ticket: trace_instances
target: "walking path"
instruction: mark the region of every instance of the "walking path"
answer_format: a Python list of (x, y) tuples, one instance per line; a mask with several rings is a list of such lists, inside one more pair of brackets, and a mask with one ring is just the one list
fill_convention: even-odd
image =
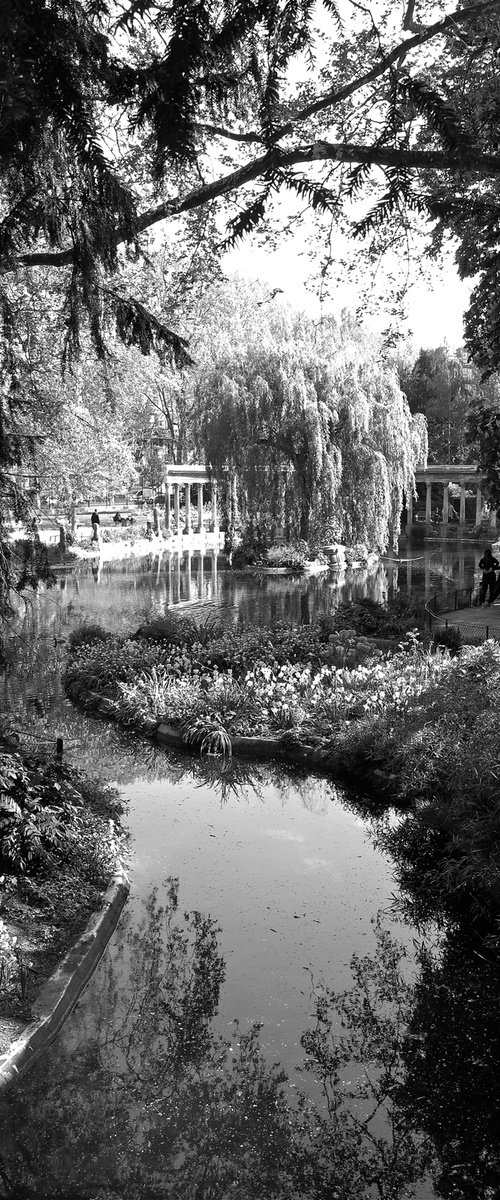
[[(493, 606), (486, 605), (445, 611), (441, 613), (433, 619), (433, 627), (445, 625), (471, 628), (486, 637), (490, 634), (495, 637), (500, 637), (500, 600), (496, 600)], [(485, 626), (488, 630), (488, 635), (486, 635)]]

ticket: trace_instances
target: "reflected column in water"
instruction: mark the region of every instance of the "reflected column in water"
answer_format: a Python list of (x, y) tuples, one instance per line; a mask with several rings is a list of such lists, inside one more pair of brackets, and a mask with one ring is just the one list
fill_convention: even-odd
[(214, 599), (217, 597), (218, 569), (218, 553), (217, 548), (210, 552), (211, 568), (211, 598)]
[(431, 564), (430, 555), (426, 554), (424, 561), (424, 579), (425, 589), (426, 595), (430, 590), (430, 576)]
[(180, 551), (176, 551), (174, 557), (174, 573), (172, 595), (172, 603), (179, 603), (181, 594), (181, 586), (180, 565), (181, 555)]
[[(192, 552), (189, 547), (184, 553), (184, 566), (185, 588), (185, 598), (190, 601), (191, 598), (191, 574)], [(187, 490), (189, 490), (188, 486)]]
[(172, 553), (169, 549), (166, 553), (165, 562), (165, 598), (167, 606), (172, 601)]
[(204, 558), (203, 553), (200, 553), (197, 560), (197, 594), (200, 599), (204, 599)]
[(458, 584), (459, 588), (465, 588), (465, 561), (464, 552), (461, 548), (459, 552), (458, 577)]

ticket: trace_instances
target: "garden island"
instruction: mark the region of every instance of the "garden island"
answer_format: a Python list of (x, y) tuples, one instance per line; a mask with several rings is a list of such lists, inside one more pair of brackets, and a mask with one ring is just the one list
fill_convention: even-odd
[[(372, 1200), (495, 1200), (499, 1193), (500, 720), (496, 696), (500, 675), (499, 559), (500, 421), (498, 310), (498, 1), (362, 6), (356, 3), (179, 3), (8, 1), (0, 42), (4, 67), (0, 111), (2, 368), (0, 466), (1, 739), (0, 744), (0, 1196), (14, 1200), (227, 1200)], [(429, 306), (438, 268), (468, 281), (462, 344), (452, 351), (443, 325), (426, 346), (408, 330), (409, 291), (425, 253)]]

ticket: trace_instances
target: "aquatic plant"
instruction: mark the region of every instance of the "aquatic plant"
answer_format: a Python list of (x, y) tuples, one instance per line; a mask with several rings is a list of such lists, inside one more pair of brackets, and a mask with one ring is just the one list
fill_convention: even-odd
[(230, 736), (215, 714), (200, 714), (191, 716), (184, 721), (181, 728), (183, 739), (186, 743), (197, 747), (201, 755), (211, 754), (231, 757), (232, 753), (232, 745)]

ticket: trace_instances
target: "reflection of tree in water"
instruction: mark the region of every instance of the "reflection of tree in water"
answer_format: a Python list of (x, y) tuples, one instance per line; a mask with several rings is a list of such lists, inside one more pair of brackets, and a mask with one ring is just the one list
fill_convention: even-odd
[(446, 939), (439, 958), (423, 951), (420, 961), (421, 972), (415, 988), (409, 1034), (404, 1046), (405, 1079), (397, 1100), (434, 1142), (440, 1163), (438, 1174), (438, 1194), (453, 1200), (497, 1200), (500, 1195), (500, 975), (498, 962), (487, 962), (478, 946), (471, 945), (456, 929)]
[(171, 880), (165, 908), (152, 895), (148, 901), (142, 928), (124, 933), (119, 959), (130, 971), (126, 996), (121, 990), (122, 979), (110, 970), (90, 1041), (82, 1028), (76, 1052), (62, 1045), (57, 1058), (50, 1054), (8, 1098), (9, 1123), (0, 1154), (1, 1193), (5, 1196), (98, 1197), (223, 1197), (241, 1183), (244, 1197), (275, 1195), (278, 1182), (285, 1178), (291, 1140), (280, 1072), (265, 1065), (259, 1054), (257, 1029), (237, 1038), (233, 1054), (211, 1028), (225, 967), (217, 947), (217, 928), (208, 916), (178, 913), (177, 883)]
[(284, 1073), (266, 1063), (260, 1051), (258, 1026), (243, 1033), (235, 1026), (231, 1046), (212, 1029), (224, 973), (214, 921), (198, 913), (180, 913), (177, 882), (169, 880), (165, 906), (152, 893), (139, 928), (123, 928), (118, 952), (94, 981), (92, 1003), (76, 1011), (71, 1045), (68, 1034), (1, 1102), (0, 1195), (13, 1200), (133, 1200), (264, 1200), (407, 1200), (423, 1180), (427, 1198), (434, 1178), (437, 1195), (453, 1200), (497, 1200), (499, 1193), (498, 1123), (500, 1092), (499, 978), (495, 968), (469, 951), (455, 932), (435, 955), (420, 951), (420, 976), (411, 985), (405, 977), (404, 950), (380, 929), (376, 956), (352, 960), (353, 987), (340, 995), (319, 984), (313, 988), (316, 1022), (302, 1037), (306, 1066), (323, 1088), (323, 1105), (301, 1096), (293, 1101)]

